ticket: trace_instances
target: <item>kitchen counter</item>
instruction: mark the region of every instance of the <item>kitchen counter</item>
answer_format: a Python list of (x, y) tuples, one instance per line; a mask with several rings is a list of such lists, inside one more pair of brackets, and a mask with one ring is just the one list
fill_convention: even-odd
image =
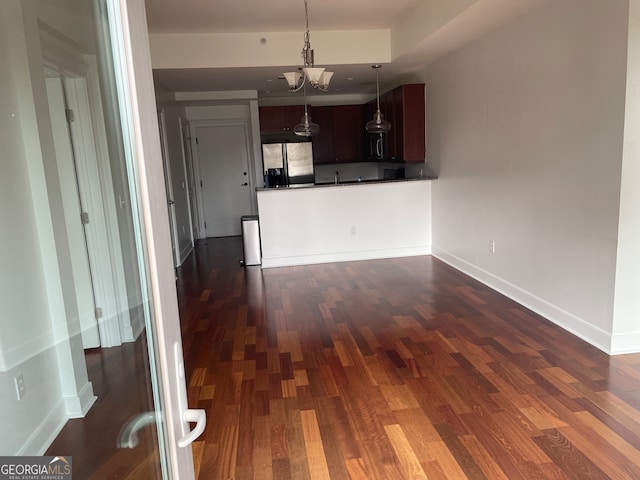
[(418, 178), (301, 186), (258, 189), (257, 194), (263, 268), (333, 262), (431, 254), (431, 183), (429, 177)]
[(424, 176), (420, 177), (391, 179), (378, 179), (360, 180), (362, 181), (355, 180), (343, 181), (338, 183), (330, 182), (326, 182), (311, 184), (306, 184), (272, 187), (257, 187), (255, 191), (279, 191), (291, 189), (313, 188), (320, 187), (332, 187), (349, 186), (365, 184), (367, 185), (387, 183), (406, 182), (419, 181), (436, 180), (438, 176)]

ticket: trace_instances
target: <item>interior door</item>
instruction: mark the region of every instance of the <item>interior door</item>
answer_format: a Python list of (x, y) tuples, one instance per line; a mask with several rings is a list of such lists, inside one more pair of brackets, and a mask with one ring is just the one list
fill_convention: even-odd
[[(23, 271), (3, 271), (3, 315), (16, 316), (22, 323), (1, 319), (0, 372), (4, 378), (17, 372), (15, 381), (0, 384), (5, 420), (0, 427), (3, 453), (19, 455), (71, 456), (73, 478), (194, 478), (191, 442), (205, 429), (205, 411), (188, 409), (163, 168), (144, 7), (144, 0), (60, 0), (53, 10), (48, 2), (1, 2), (0, 7), (0, 57), (4, 62), (0, 74), (2, 118), (17, 118), (0, 130), (0, 144), (13, 153), (3, 163), (3, 185), (13, 182), (14, 205), (0, 204), (2, 218), (14, 218), (10, 239), (22, 237), (22, 242), (12, 242), (13, 254), (24, 264)], [(71, 154), (55, 147), (47, 81), (41, 65), (46, 61), (58, 62), (59, 71), (86, 70), (96, 154), (91, 160), (98, 169), (101, 192), (95, 200), (100, 213), (115, 212), (106, 222), (105, 255), (112, 267), (124, 269), (124, 280), (113, 288), (123, 288), (129, 300), (126, 313), (140, 323), (131, 323), (132, 337), (128, 344), (84, 352), (80, 336), (77, 296), (83, 295), (74, 279), (74, 257), (86, 255), (86, 250), (74, 247), (64, 223), (78, 212), (66, 212), (70, 205), (64, 201), (66, 185), (72, 185), (69, 159), (55, 160)], [(21, 289), (4, 280), (15, 277), (28, 287), (29, 302), (23, 301)], [(35, 339), (21, 350), (1, 348), (16, 339)], [(20, 315), (20, 310), (36, 311), (38, 315)], [(2, 254), (3, 265), (11, 257)]]
[(201, 186), (202, 207), (206, 237), (238, 236), (241, 230), (240, 216), (252, 214), (251, 203), (250, 176), (248, 172), (248, 156), (247, 127), (241, 124), (230, 125), (195, 125), (195, 131)]
[(50, 68), (45, 68), (45, 81), (57, 167), (59, 174), (65, 222), (65, 226), (70, 250), (77, 252), (71, 258), (76, 301), (83, 345), (84, 349), (100, 347), (101, 343), (96, 316), (97, 301), (92, 272), (90, 251), (82, 221), (83, 216), (86, 212), (82, 205), (78, 182), (77, 167), (68, 124), (71, 119), (70, 111), (67, 107), (64, 93), (63, 78), (59, 72)]

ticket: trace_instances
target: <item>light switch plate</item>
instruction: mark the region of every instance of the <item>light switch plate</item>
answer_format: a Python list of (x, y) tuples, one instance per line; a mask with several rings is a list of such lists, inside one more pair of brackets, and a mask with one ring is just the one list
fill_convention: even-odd
[(22, 373), (21, 373), (14, 377), (14, 381), (16, 390), (17, 400), (20, 401), (23, 399), (26, 394), (26, 386), (25, 388), (24, 378)]

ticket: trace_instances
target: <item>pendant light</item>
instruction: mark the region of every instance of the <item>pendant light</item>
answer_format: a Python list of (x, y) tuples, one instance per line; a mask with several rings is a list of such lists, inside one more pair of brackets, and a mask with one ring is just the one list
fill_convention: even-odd
[(304, 107), (304, 114), (301, 118), (301, 123), (295, 125), (294, 129), (294, 133), (299, 136), (306, 137), (311, 137), (317, 135), (320, 131), (319, 125), (313, 122), (308, 112), (307, 106), (306, 95), (306, 87), (303, 83)]
[(391, 128), (391, 124), (386, 120), (380, 110), (380, 103), (379, 84), (378, 71), (381, 67), (381, 65), (377, 64), (371, 67), (376, 71), (376, 86), (377, 108), (372, 120), (368, 121), (365, 127), (367, 132), (375, 134), (385, 133), (389, 132)]

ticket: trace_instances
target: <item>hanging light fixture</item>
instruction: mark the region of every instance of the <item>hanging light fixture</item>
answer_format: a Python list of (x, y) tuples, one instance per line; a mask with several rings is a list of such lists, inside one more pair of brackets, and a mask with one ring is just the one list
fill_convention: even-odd
[(320, 131), (319, 125), (313, 122), (308, 112), (307, 106), (306, 95), (306, 87), (303, 82), (304, 108), (304, 114), (301, 119), (301, 123), (296, 125), (294, 128), (294, 133), (299, 136), (307, 137), (311, 137), (317, 135)]
[(389, 132), (391, 128), (391, 124), (386, 120), (380, 110), (380, 103), (379, 84), (378, 71), (381, 67), (381, 65), (377, 64), (371, 67), (376, 70), (376, 87), (377, 109), (374, 115), (372, 120), (368, 121), (365, 127), (367, 132), (372, 133), (385, 133)]
[(313, 87), (322, 91), (329, 91), (329, 83), (334, 72), (325, 71), (325, 68), (319, 67), (315, 67), (314, 62), (314, 52), (310, 45), (310, 38), (307, 0), (304, 0), (306, 25), (306, 31), (304, 37), (304, 45), (301, 54), (304, 66), (302, 69), (302, 73), (298, 71), (294, 72), (285, 72), (284, 76), (288, 83), (290, 92), (294, 92), (299, 91), (308, 80)]

